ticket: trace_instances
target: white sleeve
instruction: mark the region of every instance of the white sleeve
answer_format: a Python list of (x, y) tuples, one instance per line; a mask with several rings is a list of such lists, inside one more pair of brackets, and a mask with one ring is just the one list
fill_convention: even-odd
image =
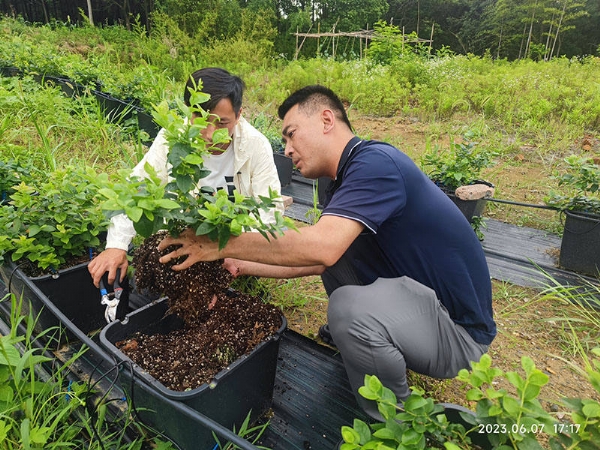
[(127, 251), (130, 243), (135, 235), (136, 234), (133, 223), (124, 213), (111, 217), (111, 222), (108, 228), (108, 231), (106, 243), (106, 248), (118, 248)]

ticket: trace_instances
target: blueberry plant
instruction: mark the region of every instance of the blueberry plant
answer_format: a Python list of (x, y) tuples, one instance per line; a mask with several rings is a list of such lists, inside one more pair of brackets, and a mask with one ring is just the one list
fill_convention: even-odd
[[(276, 201), (281, 201), (279, 193), (271, 190), (268, 197), (262, 196), (257, 199), (243, 196), (235, 191), (231, 199), (226, 191), (202, 186), (202, 181), (210, 172), (204, 168), (204, 157), (215, 147), (209, 147), (201, 136), (201, 131), (209, 125), (209, 113), (198, 106), (188, 106), (178, 99), (176, 109), (170, 109), (166, 101), (156, 106), (153, 114), (155, 121), (164, 129), (169, 148), (167, 159), (169, 166), (169, 182), (163, 182), (149, 164), (144, 167), (149, 177), (141, 179), (122, 172), (114, 183), (105, 175), (99, 181), (102, 186), (98, 192), (105, 197), (102, 208), (107, 211), (109, 216), (124, 213), (133, 221), (136, 232), (143, 237), (148, 237), (163, 229), (175, 236), (187, 228), (194, 229), (197, 235), (205, 235), (219, 243), (220, 248), (224, 247), (231, 236), (238, 236), (244, 231), (256, 230), (269, 239), (285, 228), (294, 228), (293, 221), (276, 213), (276, 222), (269, 224), (262, 221), (260, 213), (274, 207)], [(191, 89), (190, 104), (197, 105), (206, 102), (209, 96), (198, 89)], [(230, 140), (226, 129), (215, 130), (213, 137), (214, 146)]]
[(462, 142), (451, 142), (449, 149), (434, 148), (424, 154), (421, 163), (428, 176), (435, 182), (442, 187), (452, 191), (461, 186), (466, 185), (478, 180), (481, 176), (482, 170), (489, 167), (493, 164), (496, 153), (488, 148), (478, 146), (477, 142), (473, 141), (474, 136), (472, 132), (466, 132), (462, 138)]
[(14, 187), (24, 181), (29, 180), (34, 169), (29, 165), (13, 159), (7, 160), (0, 160), (0, 204), (8, 202), (10, 195), (15, 192)]
[(28, 260), (40, 269), (56, 270), (68, 264), (73, 257), (85, 257), (91, 248), (97, 248), (101, 246), (100, 234), (107, 229), (108, 222), (99, 206), (99, 198), (96, 187), (92, 182), (99, 176), (90, 168), (69, 166), (50, 173), (45, 181), (40, 182), (30, 179), (12, 187), (14, 191), (0, 213), (0, 228), (4, 231), (0, 237), (0, 262), (7, 260), (17, 261)]
[(583, 156), (571, 155), (563, 159), (567, 165), (566, 171), (555, 173), (554, 178), (558, 180), (558, 185), (564, 189), (560, 192), (552, 189), (544, 201), (549, 205), (562, 210), (580, 211), (600, 215), (600, 165), (590, 158)]
[[(392, 450), (439, 448), (454, 450), (465, 448), (477, 448), (473, 442), (484, 436), (487, 442), (483, 447), (503, 450), (518, 449), (542, 450), (542, 442), (547, 440), (552, 450), (581, 449), (600, 449), (600, 402), (592, 399), (565, 398), (561, 402), (569, 411), (567, 420), (561, 421), (543, 409), (538, 399), (542, 387), (548, 383), (549, 377), (536, 367), (530, 357), (523, 357), (521, 363), (523, 375), (515, 371), (505, 372), (492, 366), (492, 360), (488, 354), (484, 354), (479, 362), (472, 363), (472, 371), (462, 369), (456, 377), (469, 388), (465, 397), (476, 405), (473, 413), (461, 412), (461, 422), (449, 421), (444, 411), (444, 406), (437, 404), (430, 398), (425, 398), (423, 391), (413, 388), (410, 396), (399, 406), (393, 392), (384, 386), (376, 376), (366, 375), (364, 386), (359, 388), (359, 394), (366, 398), (377, 402), (378, 410), (386, 422), (368, 424), (358, 419), (354, 420), (353, 427), (343, 426), (341, 450), (369, 449)], [(595, 390), (600, 394), (600, 359), (595, 358), (586, 370), (588, 379)], [(506, 378), (514, 388), (516, 395), (512, 395), (505, 388), (496, 388), (496, 380)], [(600, 356), (600, 347), (593, 350), (596, 357)]]

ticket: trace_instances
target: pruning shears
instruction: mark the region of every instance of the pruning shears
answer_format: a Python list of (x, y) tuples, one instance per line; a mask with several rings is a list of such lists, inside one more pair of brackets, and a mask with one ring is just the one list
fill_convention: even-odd
[(100, 285), (101, 303), (102, 305), (106, 305), (105, 316), (107, 323), (110, 323), (116, 320), (117, 308), (118, 307), (123, 290), (119, 283), (120, 275), (120, 269), (117, 269), (115, 280), (113, 286), (113, 292), (108, 292), (104, 283), (103, 279), (100, 280), (99, 287)]

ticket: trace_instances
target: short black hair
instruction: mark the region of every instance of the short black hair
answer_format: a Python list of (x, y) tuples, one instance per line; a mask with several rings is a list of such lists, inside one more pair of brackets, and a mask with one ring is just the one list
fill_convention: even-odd
[(232, 104), (236, 116), (239, 115), (242, 105), (243, 93), (245, 88), (245, 84), (241, 78), (232, 74), (225, 69), (214, 67), (209, 67), (200, 69), (191, 74), (185, 86), (184, 101), (187, 106), (191, 106), (190, 101), (191, 94), (190, 89), (194, 90), (201, 80), (202, 86), (201, 91), (210, 95), (210, 99), (203, 104), (197, 105), (207, 111), (213, 110), (220, 101), (225, 98), (229, 98)]
[(318, 106), (325, 105), (332, 110), (338, 119), (343, 121), (351, 130), (353, 129), (348, 117), (344, 106), (342, 102), (336, 94), (332, 90), (321, 85), (311, 85), (300, 89), (291, 94), (278, 108), (278, 116), (282, 120), (292, 107), (298, 105), (300, 109), (308, 113), (314, 112)]

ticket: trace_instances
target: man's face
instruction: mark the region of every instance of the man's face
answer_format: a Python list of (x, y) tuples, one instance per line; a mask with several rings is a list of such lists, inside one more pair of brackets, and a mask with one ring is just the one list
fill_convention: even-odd
[(304, 177), (309, 178), (317, 178), (322, 175), (322, 169), (319, 165), (318, 157), (320, 144), (319, 137), (323, 128), (319, 113), (308, 116), (299, 111), (297, 104), (288, 111), (283, 120), (282, 137), (285, 147), (285, 154), (293, 159), (294, 164)]
[[(238, 122), (240, 115), (235, 114), (231, 100), (227, 98), (222, 98), (210, 112), (208, 118), (209, 122), (206, 128), (201, 133), (208, 146), (212, 146), (212, 140), (213, 134), (216, 130), (226, 128), (231, 139), (233, 137), (234, 129)], [(227, 149), (230, 143), (222, 143), (224, 144), (215, 145), (215, 147), (223, 151)]]

